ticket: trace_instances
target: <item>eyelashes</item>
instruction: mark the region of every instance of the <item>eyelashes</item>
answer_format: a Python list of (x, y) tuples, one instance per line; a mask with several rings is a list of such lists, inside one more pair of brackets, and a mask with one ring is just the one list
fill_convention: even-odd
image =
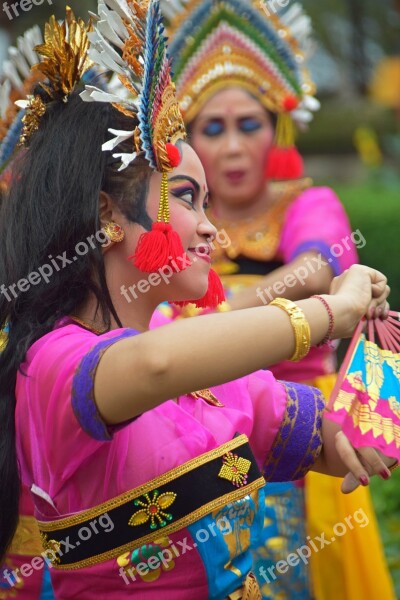
[[(196, 195), (196, 191), (190, 186), (184, 186), (184, 187), (172, 189), (171, 194), (175, 197), (183, 201), (187, 204), (192, 208), (195, 209)], [(209, 196), (207, 195), (204, 201), (202, 206), (204, 211), (208, 208), (209, 202)]]
[(171, 191), (172, 195), (179, 199), (181, 199), (192, 207), (194, 206), (195, 198), (195, 190), (191, 187), (186, 186), (181, 188), (176, 188), (172, 190)]

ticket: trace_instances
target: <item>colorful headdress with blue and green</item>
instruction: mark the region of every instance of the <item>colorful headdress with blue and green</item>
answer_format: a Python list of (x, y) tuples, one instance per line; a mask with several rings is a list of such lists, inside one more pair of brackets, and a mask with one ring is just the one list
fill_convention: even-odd
[(311, 46), (311, 23), (298, 4), (294, 4), (280, 17), (264, 0), (163, 0), (162, 6), (164, 14), (169, 19), (170, 50), (174, 60), (173, 66), (179, 101), (186, 124), (194, 119), (207, 101), (217, 92), (230, 86), (237, 86), (248, 91), (268, 110), (278, 115), (277, 136), (276, 140), (277, 146), (284, 149), (293, 146), (295, 134), (294, 122), (300, 125), (312, 120), (312, 112), (319, 108), (319, 103), (314, 97), (316, 90), (305, 65)]
[(32, 92), (34, 86), (43, 79), (42, 75), (31, 71), (32, 67), (40, 61), (40, 57), (34, 49), (38, 45), (44, 41), (39, 27), (35, 26), (27, 31), (24, 35), (18, 38), (16, 47), (11, 46), (8, 51), (8, 58), (3, 65), (3, 82), (0, 87), (0, 174), (5, 168), (17, 147), (23, 126), (22, 120), (25, 113), (14, 103), (23, 99)]
[(124, 89), (124, 93), (111, 94), (89, 85), (81, 97), (86, 101), (110, 102), (118, 110), (134, 119), (135, 127), (130, 131), (109, 130), (114, 137), (103, 145), (103, 151), (112, 151), (122, 142), (132, 139), (132, 152), (117, 153), (112, 156), (121, 159), (121, 170), (133, 163), (138, 155), (144, 155), (151, 168), (162, 174), (161, 196), (157, 222), (153, 223), (152, 230), (141, 235), (133, 260), (136, 267), (146, 272), (154, 272), (167, 265), (173, 264), (178, 256), (183, 256), (184, 252), (181, 240), (170, 224), (167, 174), (180, 164), (181, 157), (175, 142), (185, 139), (186, 132), (171, 76), (171, 62), (168, 55), (163, 23), (158, 0), (99, 0), (94, 33), (89, 35), (91, 42), (90, 56), (96, 64), (115, 73)]

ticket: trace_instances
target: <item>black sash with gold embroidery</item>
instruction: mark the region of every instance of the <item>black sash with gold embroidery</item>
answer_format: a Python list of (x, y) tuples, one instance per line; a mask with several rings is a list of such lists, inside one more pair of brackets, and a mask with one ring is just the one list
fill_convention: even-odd
[(167, 535), (186, 527), (213, 511), (250, 493), (263, 486), (265, 482), (257, 466), (246, 436), (240, 435), (232, 440), (177, 467), (149, 482), (93, 508), (57, 521), (39, 523), (44, 549), (53, 566), (62, 569), (73, 569), (93, 565), (118, 556), (123, 553), (151, 542), (161, 534)]

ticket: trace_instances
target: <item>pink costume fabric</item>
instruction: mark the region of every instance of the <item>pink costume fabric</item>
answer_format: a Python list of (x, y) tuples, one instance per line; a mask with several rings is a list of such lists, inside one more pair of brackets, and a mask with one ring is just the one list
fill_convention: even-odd
[[(312, 187), (299, 195), (290, 205), (286, 212), (277, 256), (286, 264), (305, 252), (314, 251), (320, 254), (320, 262), (304, 262), (304, 270), (300, 277), (307, 277), (314, 268), (316, 273), (324, 264), (329, 263), (334, 275), (338, 275), (358, 261), (357, 252), (355, 244), (362, 241), (360, 232), (352, 237), (352, 230), (346, 213), (340, 201), (334, 191), (327, 187)], [(299, 363), (285, 361), (270, 369), (278, 379), (289, 379), (293, 381), (310, 381), (322, 375), (334, 373), (336, 369), (336, 363), (332, 350), (328, 347), (312, 348), (308, 356)]]
[[(39, 520), (56, 520), (93, 507), (142, 484), (232, 439), (238, 432), (246, 434), (259, 467), (270, 481), (299, 478), (311, 467), (321, 448), (320, 428), (323, 404), (319, 391), (302, 385), (278, 383), (269, 371), (261, 371), (233, 382), (213, 388), (213, 393), (224, 406), (217, 407), (190, 395), (168, 401), (118, 428), (108, 428), (101, 419), (94, 402), (93, 388), (94, 374), (102, 353), (116, 341), (137, 334), (132, 329), (117, 330), (98, 336), (64, 318), (53, 331), (40, 339), (31, 347), (17, 379), (16, 398), (17, 445), (23, 483), (32, 490), (35, 501), (36, 515)], [(263, 523), (263, 488), (253, 498), (247, 497), (225, 508), (234, 525), (229, 536), (212, 537), (205, 543), (194, 545), (197, 523), (156, 542), (161, 546), (189, 539), (191, 549), (158, 570), (126, 580), (121, 574), (120, 567), (134, 560), (127, 555), (89, 567), (67, 571), (51, 570), (55, 597), (64, 600), (79, 598), (117, 600), (127, 597), (143, 600), (164, 598), (172, 600), (222, 598), (238, 588), (251, 567), (250, 544), (256, 540)], [(200, 519), (204, 523), (215, 515)]]

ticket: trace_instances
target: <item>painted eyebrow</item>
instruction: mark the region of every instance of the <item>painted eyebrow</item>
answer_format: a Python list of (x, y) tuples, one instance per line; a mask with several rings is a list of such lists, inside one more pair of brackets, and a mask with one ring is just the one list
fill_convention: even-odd
[(198, 195), (200, 191), (200, 186), (198, 182), (196, 180), (189, 176), (183, 175), (176, 175), (178, 176), (171, 177), (168, 182), (183, 181), (188, 181), (193, 184)]
[[(188, 181), (194, 185), (197, 194), (201, 193), (200, 192), (200, 186), (198, 182), (193, 178), (189, 176), (183, 175), (176, 175), (178, 176), (171, 177), (168, 182), (183, 181)], [(204, 202), (208, 199), (209, 195), (209, 191), (207, 191), (204, 198), (203, 202)]]

